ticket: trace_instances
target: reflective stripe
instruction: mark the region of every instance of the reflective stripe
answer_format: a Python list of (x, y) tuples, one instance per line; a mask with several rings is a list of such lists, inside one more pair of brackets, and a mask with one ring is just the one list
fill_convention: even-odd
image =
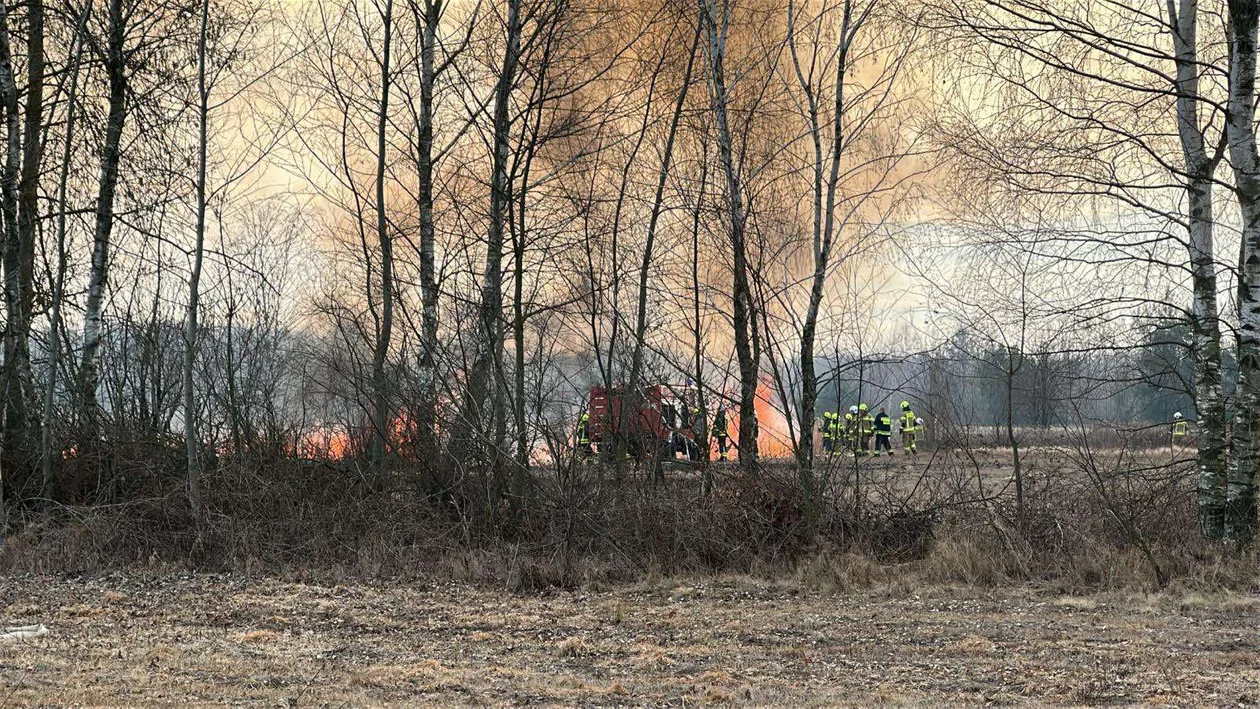
[(905, 432), (911, 433), (915, 431), (916, 424), (915, 423), (916, 417), (912, 411), (904, 411), (900, 418), (901, 428)]

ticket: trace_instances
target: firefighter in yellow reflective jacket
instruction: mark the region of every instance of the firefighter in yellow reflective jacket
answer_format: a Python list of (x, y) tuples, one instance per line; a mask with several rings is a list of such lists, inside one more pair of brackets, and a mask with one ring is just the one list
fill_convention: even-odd
[(843, 451), (844, 445), (844, 433), (840, 417), (838, 412), (830, 412), (830, 420), (829, 425), (830, 431), (831, 447), (829, 451), (829, 455), (834, 456), (839, 454)]
[(577, 443), (582, 455), (583, 460), (589, 460), (593, 454), (589, 432), (589, 421), (590, 417), (588, 412), (583, 412), (580, 417), (577, 428)]
[(870, 412), (866, 404), (863, 403), (858, 406), (859, 411), (858, 422), (858, 433), (860, 449), (858, 454), (863, 456), (868, 455), (870, 451), (871, 439), (874, 433), (874, 425), (875, 421), (874, 417)]
[(859, 408), (856, 406), (851, 406), (849, 410), (845, 415), (843, 428), (846, 447), (850, 453), (856, 452), (858, 436), (858, 428)]
[(833, 412), (828, 411), (824, 411), (822, 415), (822, 420), (820, 424), (820, 429), (822, 441), (822, 446), (824, 453), (830, 455), (835, 445), (834, 434), (834, 429), (832, 425), (832, 420)]
[(903, 452), (907, 455), (912, 455), (917, 454), (916, 443), (916, 422), (917, 418), (911, 408), (910, 404), (906, 401), (901, 401), (901, 413), (899, 421), (903, 445)]
[(1173, 422), (1171, 430), (1172, 440), (1172, 447), (1175, 451), (1179, 443), (1184, 443), (1187, 433), (1187, 423), (1180, 412), (1175, 412), (1173, 418)]

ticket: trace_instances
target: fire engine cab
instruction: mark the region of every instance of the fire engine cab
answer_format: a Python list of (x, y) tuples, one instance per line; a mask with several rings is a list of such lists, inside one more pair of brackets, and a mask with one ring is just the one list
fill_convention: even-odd
[(588, 430), (591, 441), (603, 452), (614, 450), (619, 436), (623, 435), (626, 453), (639, 461), (656, 459), (669, 461), (680, 455), (690, 462), (700, 462), (702, 457), (696, 441), (705, 424), (693, 411), (698, 400), (698, 392), (693, 385), (652, 384), (632, 391), (627, 387), (591, 387), (587, 410), (589, 414)]

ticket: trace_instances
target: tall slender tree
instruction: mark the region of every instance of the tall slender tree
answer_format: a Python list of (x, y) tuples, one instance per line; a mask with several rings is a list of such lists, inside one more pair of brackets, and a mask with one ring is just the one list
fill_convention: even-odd
[(47, 374), (43, 401), (41, 455), (42, 479), (42, 497), (46, 500), (52, 499), (55, 489), (54, 452), (54, 403), (60, 366), (62, 319), (67, 263), (67, 219), (69, 170), (71, 166), (78, 115), (77, 104), (80, 72), (84, 50), (84, 42), (93, 2), (86, 1), (77, 25), (68, 86), (64, 141), (58, 176), (56, 240), (56, 262), (51, 302)]
[(129, 19), (133, 16), (122, 0), (109, 0), (107, 7), (106, 37), (102, 60), (108, 81), (108, 108), (105, 127), (105, 135), (100, 154), (100, 171), (97, 188), (92, 253), (83, 328), (83, 341), (77, 379), (81, 434), (84, 452), (94, 448), (100, 432), (100, 414), (97, 393), (100, 382), (100, 353), (103, 333), (102, 322), (106, 289), (110, 269), (111, 243), (115, 219), (114, 213), (122, 149), (123, 130), (127, 118), (128, 70), (125, 44)]
[(720, 166), (725, 177), (726, 225), (733, 261), (733, 316), (734, 346), (740, 378), (738, 454), (741, 466), (750, 473), (758, 469), (758, 422), (756, 412), (756, 399), (760, 378), (760, 370), (753, 344), (753, 301), (749, 278), (749, 266), (746, 236), (746, 216), (743, 179), (736, 161), (734, 144), (729, 121), (729, 93), (726, 74), (726, 51), (732, 11), (731, 0), (700, 0), (700, 11), (704, 32), (710, 94), (710, 108), (713, 113)]
[(1231, 42), (1228, 103), (1226, 130), (1234, 179), (1234, 191), (1242, 218), (1237, 301), (1238, 330), (1237, 345), (1238, 377), (1233, 419), (1231, 451), (1224, 518), (1225, 533), (1235, 541), (1246, 542), (1253, 538), (1257, 512), (1255, 446), (1256, 407), (1260, 404), (1260, 165), (1255, 128), (1257, 27), (1260, 22), (1260, 5), (1254, 0), (1229, 0), (1229, 35)]

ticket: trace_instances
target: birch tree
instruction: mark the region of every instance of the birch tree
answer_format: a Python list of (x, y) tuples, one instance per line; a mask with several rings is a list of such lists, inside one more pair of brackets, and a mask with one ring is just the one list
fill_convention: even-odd
[(1209, 147), (1201, 124), (1200, 107), (1204, 100), (1200, 87), (1203, 67), (1198, 50), (1198, 4), (1196, 0), (1177, 0), (1177, 4), (1168, 3), (1168, 19), (1175, 64), (1176, 126), (1182, 150), (1187, 208), (1186, 223), (1193, 298), (1192, 313), (1195, 365), (1195, 402), (1200, 428), (1198, 447), (1200, 523), (1205, 537), (1216, 538), (1222, 535), (1224, 522), (1224, 489), (1227, 466), (1225, 440), (1225, 406), (1222, 392), (1221, 339), (1214, 239), (1213, 184), (1223, 151)]
[(511, 135), (511, 101), (520, 55), (522, 24), (522, 0), (508, 0), (502, 59), (497, 68), (491, 129), (490, 181), (485, 263), (477, 321), (476, 349), (469, 372), (461, 425), (469, 452), (486, 451), (491, 468), (499, 468), (499, 432), (506, 420), (504, 388), (495, 381), (495, 376), (502, 373), (504, 336), (502, 318), (503, 296), (503, 257), (506, 221), (509, 207), (508, 166)]
[[(921, 167), (905, 165), (917, 158), (914, 142), (900, 137), (905, 118), (902, 84), (914, 37), (880, 15), (886, 10), (880, 1), (825, 3), (817, 4), (788, 2), (787, 48), (791, 61), (790, 87), (804, 125), (808, 169), (811, 185), (809, 289), (803, 316), (792, 324), (799, 339), (800, 391), (798, 411), (801, 435), (795, 447), (801, 487), (807, 510), (812, 509), (815, 484), (812, 435), (808, 434), (815, 416), (819, 385), (815, 365), (815, 349), (820, 317), (830, 275), (839, 263), (862, 256), (883, 242), (881, 224), (899, 205), (905, 185), (924, 172)], [(874, 63), (878, 69), (859, 79), (856, 67)]]
[(100, 171), (97, 189), (93, 243), (83, 327), (83, 343), (77, 377), (77, 385), (82, 439), (86, 448), (93, 447), (99, 434), (100, 419), (97, 392), (100, 381), (99, 357), (102, 339), (102, 318), (109, 272), (111, 238), (114, 227), (114, 205), (119, 177), (123, 131), (127, 116), (128, 84), (126, 50), (127, 27), (131, 13), (122, 0), (108, 0), (105, 38), (102, 61), (108, 79), (108, 107), (104, 140), (100, 154)]
[(1230, 459), (1224, 520), (1226, 535), (1239, 542), (1250, 541), (1253, 536), (1256, 517), (1256, 478), (1255, 445), (1256, 408), (1260, 403), (1260, 155), (1257, 151), (1255, 128), (1257, 25), (1260, 20), (1260, 5), (1254, 0), (1229, 0), (1228, 30), (1231, 42), (1228, 104), (1226, 130), (1234, 179), (1234, 190), (1242, 221), (1238, 276), (1237, 314), (1238, 320), (1237, 354), (1238, 366), (1237, 394), (1235, 398)]
[[(1099, 273), (1110, 269), (1185, 282), (1189, 304), (1178, 304), (1194, 331), (1195, 403), (1198, 419), (1198, 502), (1202, 532), (1209, 539), (1223, 534), (1226, 468), (1225, 405), (1222, 393), (1221, 326), (1213, 192), (1226, 143), (1221, 125), (1224, 79), (1218, 42), (1201, 40), (1197, 0), (1119, 5), (1092, 2), (1079, 6), (987, 0), (953, 0), (931, 13), (933, 27), (976, 49), (972, 58), (962, 63), (958, 87), (973, 92), (990, 85), (988, 110), (961, 109), (969, 115), (942, 136), (942, 144), (965, 160), (965, 177), (980, 189), (1008, 190), (1061, 211), (1056, 237), (1040, 242), (1041, 253), (1057, 250), (1061, 257), (1093, 264)], [(1119, 289), (1112, 295), (1093, 293), (1080, 307), (1104, 311), (1125, 308), (1137, 313), (1151, 299)], [(1087, 209), (1101, 216), (1092, 223), (1082, 216)]]

